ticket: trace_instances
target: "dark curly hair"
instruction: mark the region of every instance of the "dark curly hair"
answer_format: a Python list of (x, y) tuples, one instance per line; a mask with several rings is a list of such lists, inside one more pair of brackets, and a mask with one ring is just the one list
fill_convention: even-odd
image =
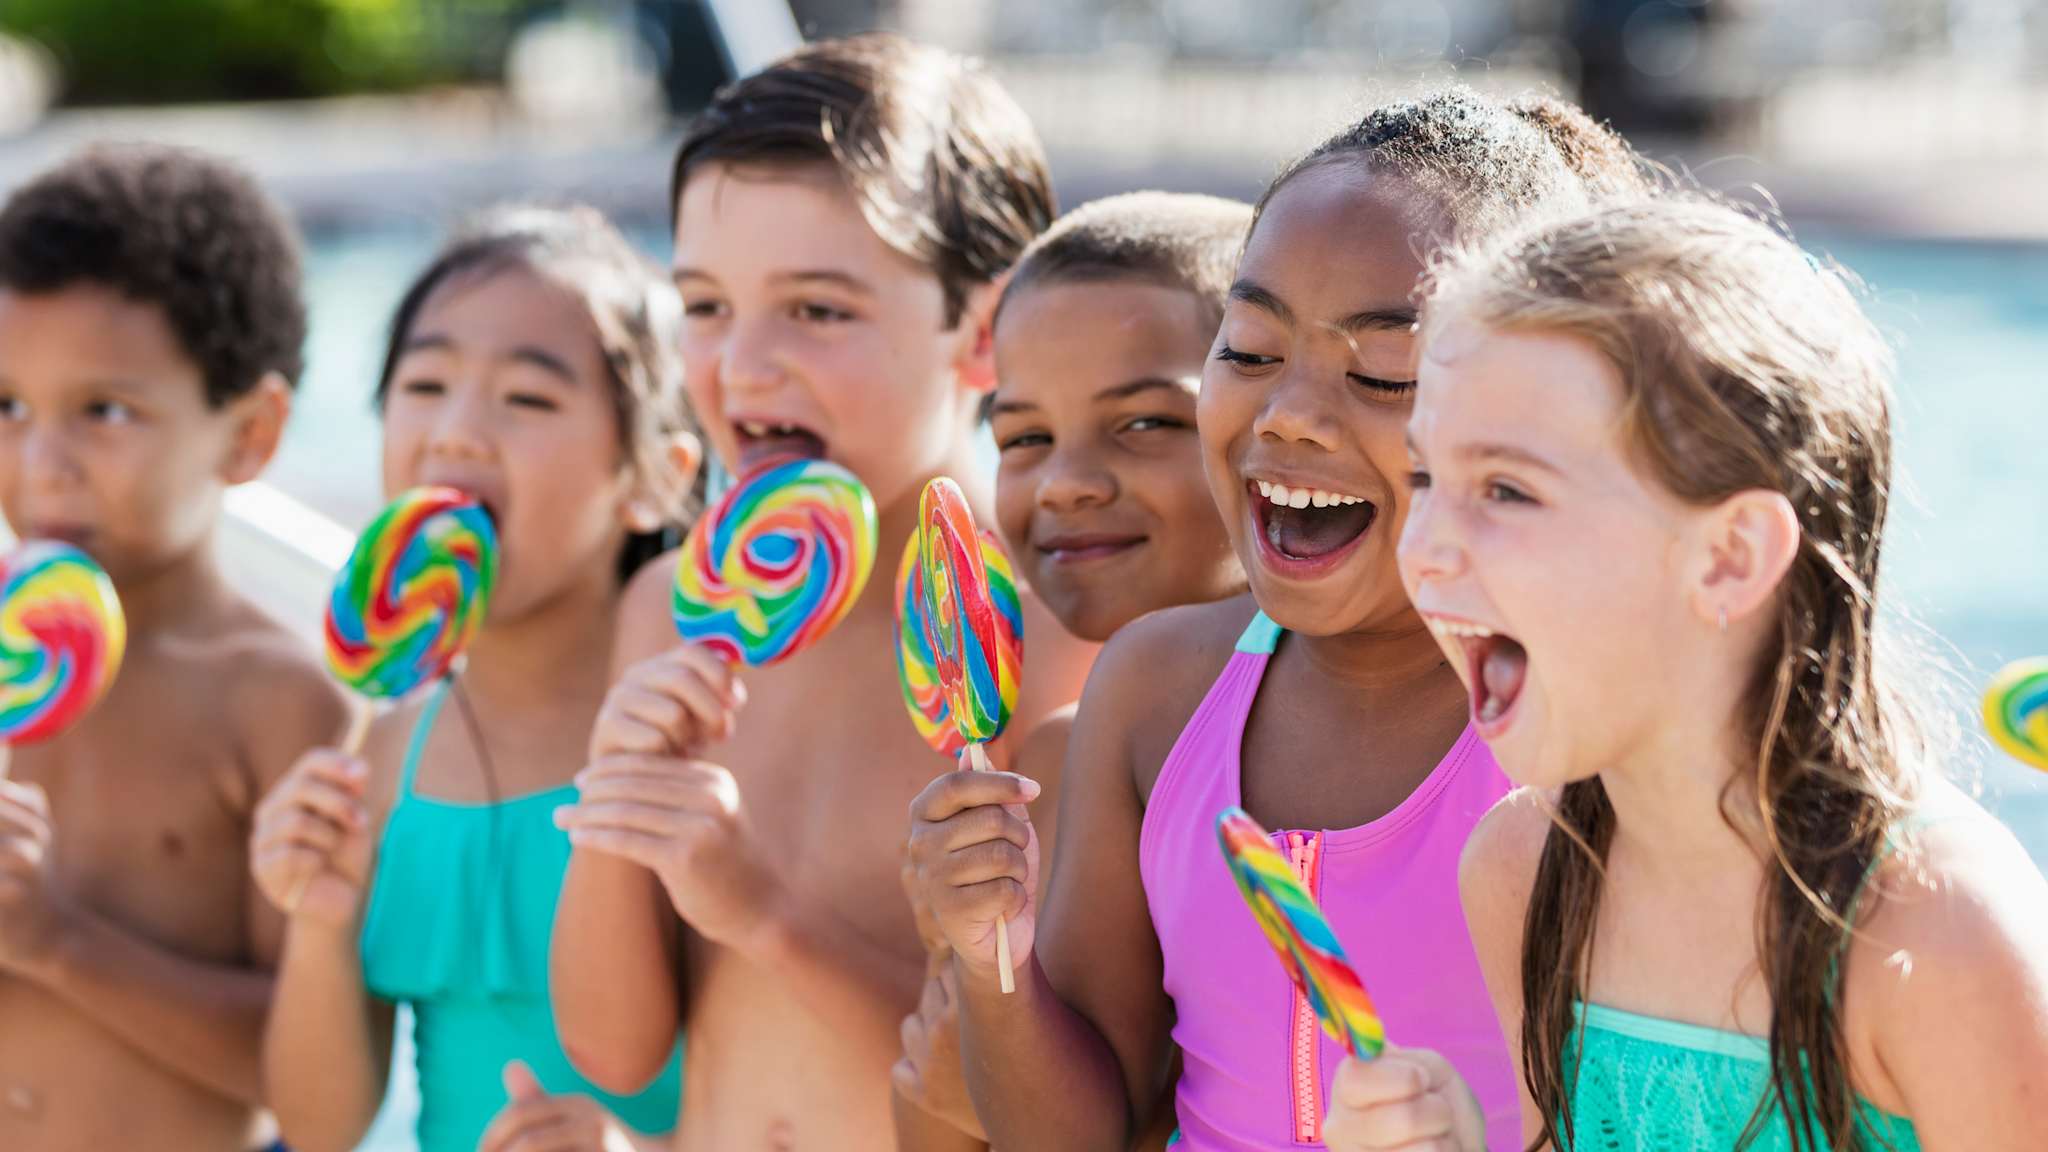
[(283, 214), (246, 173), (225, 161), (193, 151), (144, 144), (90, 148), (22, 186), (0, 210), (0, 288), (34, 296), (84, 284), (101, 285), (162, 309), (185, 352), (202, 368), (208, 405), (218, 409), (276, 371), (295, 387), (302, 370), (307, 323), (297, 236)]

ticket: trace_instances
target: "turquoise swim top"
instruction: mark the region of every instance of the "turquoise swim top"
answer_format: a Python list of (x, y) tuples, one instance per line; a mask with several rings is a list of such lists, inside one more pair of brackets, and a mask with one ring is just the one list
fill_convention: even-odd
[[(1764, 1038), (1639, 1015), (1604, 1006), (1580, 1004), (1576, 1009), (1579, 1026), (1568, 1038), (1564, 1056), (1574, 1128), (1574, 1152), (1606, 1152), (1610, 1150), (1733, 1150), (1756, 1108), (1770, 1095), (1768, 1045)], [(1866, 1152), (1918, 1152), (1920, 1145), (1911, 1122), (1858, 1100), (1859, 1140)], [(1747, 1152), (1788, 1152), (1793, 1147), (1789, 1123), (1773, 1100), (1765, 1121)], [(1816, 1132), (1808, 1146), (1826, 1152), (1831, 1146)]]
[(472, 1152), (489, 1123), (506, 1103), (501, 1071), (510, 1060), (524, 1061), (548, 1093), (592, 1095), (630, 1127), (654, 1136), (674, 1129), (680, 1103), (680, 1045), (660, 1077), (637, 1097), (621, 1098), (599, 1091), (575, 1071), (560, 1045), (553, 1023), (548, 977), (549, 948), (557, 901), (571, 851), (566, 836), (552, 822), (553, 811), (577, 798), (573, 785), (483, 805), (449, 803), (415, 794), (414, 783), (421, 752), (446, 694), (446, 682), (430, 696), (410, 740), (395, 806), (386, 820), (360, 942), (366, 985), (379, 998), (412, 1006), (421, 1106), (417, 1129), (421, 1152)]

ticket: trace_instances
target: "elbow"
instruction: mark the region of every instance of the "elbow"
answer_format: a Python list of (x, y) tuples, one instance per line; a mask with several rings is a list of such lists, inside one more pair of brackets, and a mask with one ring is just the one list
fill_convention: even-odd
[(670, 1051), (632, 1051), (623, 1045), (578, 1043), (566, 1028), (560, 1033), (564, 1051), (575, 1070), (593, 1085), (611, 1095), (625, 1097), (636, 1095), (652, 1084), (665, 1068)]

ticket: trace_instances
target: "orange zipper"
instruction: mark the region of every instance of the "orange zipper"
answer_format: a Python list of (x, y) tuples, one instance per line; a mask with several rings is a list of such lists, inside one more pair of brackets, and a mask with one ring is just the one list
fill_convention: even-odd
[[(1294, 988), (1291, 1033), (1291, 1075), (1295, 1141), (1299, 1144), (1321, 1144), (1323, 1111), (1320, 1095), (1319, 1025), (1307, 995), (1299, 986)], [(1319, 856), (1319, 841), (1316, 834), (1291, 831), (1286, 834), (1290, 860), (1300, 880), (1312, 896), (1316, 891)]]

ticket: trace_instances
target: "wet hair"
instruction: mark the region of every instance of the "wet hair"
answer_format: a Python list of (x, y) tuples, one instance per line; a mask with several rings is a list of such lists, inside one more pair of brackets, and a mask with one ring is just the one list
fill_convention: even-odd
[[(1801, 532), (1796, 555), (1775, 596), (1775, 627), (1758, 653), (1734, 727), (1741, 746), (1753, 750), (1754, 817), (1771, 854), (1756, 948), (1771, 1000), (1770, 1091), (1748, 1123), (1744, 1147), (1771, 1125), (1786, 1123), (1795, 1149), (1868, 1147), (1857, 1127), (1838, 985), (1851, 914), (1888, 835), (1909, 812), (1934, 753), (1931, 727), (1890, 681), (1895, 677), (1875, 642), (1880, 549), (1892, 468), (1890, 354), (1843, 277), (1755, 218), (1694, 197), (1617, 205), (1449, 260), (1435, 272), (1422, 323), (1424, 341), (1454, 316), (1494, 329), (1559, 333), (1582, 340), (1613, 364), (1623, 384), (1621, 439), (1637, 468), (1690, 506), (1710, 507), (1744, 490), (1780, 492), (1795, 511)], [(1565, 786), (1541, 859), (1522, 937), (1523, 1074), (1545, 1128), (1532, 1146), (1574, 1147), (1568, 1067), (1574, 1003), (1584, 998), (1614, 813), (1598, 777)], [(1723, 819), (1733, 823), (1733, 779), (1722, 795)]]
[(1529, 213), (1566, 214), (1623, 194), (1625, 169), (1634, 169), (1634, 155), (1623, 140), (1567, 104), (1547, 98), (1530, 98), (1510, 105), (1460, 86), (1378, 106), (1286, 167), (1269, 186), (1257, 205), (1259, 214), (1280, 190), (1302, 173), (1340, 164), (1360, 165), (1376, 174), (1390, 174), (1406, 182), (1440, 215), (1450, 235), (1427, 238), (1431, 244), (1483, 235), (1520, 223)]
[(440, 288), (459, 280), (485, 278), (516, 269), (531, 271), (577, 294), (588, 309), (608, 371), (623, 460), (657, 502), (666, 524), (659, 532), (630, 535), (619, 561), (622, 581), (674, 544), (703, 506), (704, 476), (687, 479), (678, 473), (669, 454), (670, 440), (679, 431), (701, 436), (684, 393), (680, 352), (681, 304), (673, 285), (595, 209), (576, 205), (564, 207), (502, 206), (488, 211), (460, 230), (412, 284), (396, 309), (374, 399), (381, 412), (408, 337), (422, 310)]
[(851, 189), (871, 229), (891, 247), (930, 269), (942, 284), (949, 328), (960, 322), (969, 292), (1002, 274), (1053, 217), (1055, 200), (1042, 147), (1024, 112), (980, 65), (937, 48), (881, 33), (815, 42), (721, 90), (685, 132), (674, 163), (670, 203), (677, 212), (688, 179), (705, 165), (828, 165)]
[(1108, 197), (1087, 203), (1063, 215), (1025, 250), (1006, 285), (998, 311), (1035, 286), (1130, 280), (1187, 292), (1199, 299), (1212, 327), (1220, 323), (1223, 306), (1251, 220), (1251, 206), (1242, 202), (1203, 195), (1142, 191)]
[(0, 210), (0, 288), (28, 295), (54, 293), (85, 284), (111, 289), (131, 301), (160, 308), (183, 350), (201, 370), (207, 403), (216, 410), (253, 389), (273, 371), (294, 388), (302, 371), (307, 324), (297, 237), (290, 223), (247, 173), (223, 160), (192, 151), (149, 144), (91, 147), (20, 187)]

